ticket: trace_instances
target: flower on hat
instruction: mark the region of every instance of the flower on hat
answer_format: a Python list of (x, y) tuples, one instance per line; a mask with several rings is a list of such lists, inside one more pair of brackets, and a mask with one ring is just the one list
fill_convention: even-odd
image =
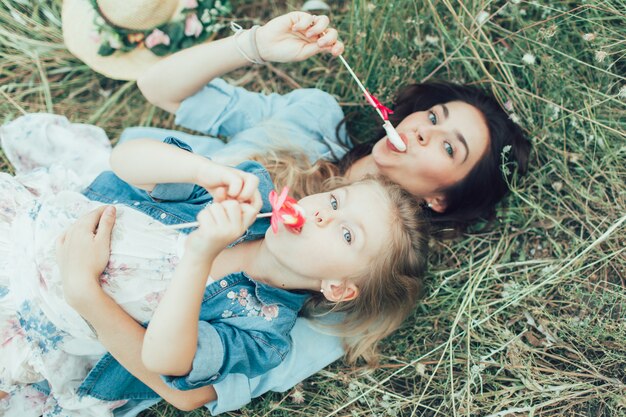
[(203, 30), (203, 24), (198, 18), (197, 14), (193, 13), (188, 15), (185, 21), (185, 27), (184, 34), (190, 37), (192, 36), (197, 38), (201, 34)]
[(93, 21), (97, 31), (95, 36), (90, 36), (95, 42), (101, 44), (97, 53), (101, 56), (109, 56), (115, 53), (124, 53), (129, 52), (139, 47), (144, 46), (157, 56), (163, 56), (205, 41), (225, 26), (218, 22), (219, 17), (230, 14), (232, 10), (229, 0), (183, 0), (183, 10), (169, 21), (156, 27), (145, 30), (128, 29), (111, 25), (101, 16), (97, 0), (89, 0), (97, 14)]
[(272, 206), (272, 214), (270, 220), (271, 228), (274, 233), (278, 233), (278, 224), (282, 223), (287, 227), (291, 228), (294, 232), (299, 233), (305, 221), (304, 212), (303, 208), (299, 206), (294, 198), (288, 196), (288, 187), (284, 187), (279, 196), (275, 190), (270, 191), (269, 196), (270, 205)]
[(162, 31), (158, 29), (154, 29), (153, 32), (148, 35), (145, 40), (145, 44), (147, 48), (152, 48), (158, 45), (170, 45), (170, 40), (169, 36)]
[(143, 33), (130, 33), (132, 34), (128, 34), (127, 37), (128, 41), (132, 43), (139, 43), (143, 41), (145, 37)]

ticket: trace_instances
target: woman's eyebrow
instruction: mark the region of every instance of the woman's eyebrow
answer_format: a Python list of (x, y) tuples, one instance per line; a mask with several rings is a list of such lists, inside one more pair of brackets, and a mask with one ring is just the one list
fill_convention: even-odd
[[(457, 138), (462, 144), (465, 148), (466, 153), (464, 158), (462, 162), (466, 161), (469, 155), (469, 149), (466, 141), (464, 137), (461, 133), (456, 130), (455, 129), (455, 133)], [(441, 106), (443, 110), (444, 119), (448, 119), (449, 115), (449, 111), (446, 105), (445, 104), (441, 104)]]

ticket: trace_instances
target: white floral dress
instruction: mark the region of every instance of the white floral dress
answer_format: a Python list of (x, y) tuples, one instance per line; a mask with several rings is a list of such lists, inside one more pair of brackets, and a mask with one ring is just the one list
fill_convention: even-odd
[[(0, 402), (0, 416), (108, 416), (124, 402), (105, 402), (88, 397), (80, 398), (74, 392), (90, 369), (105, 351), (81, 317), (65, 303), (55, 253), (55, 243), (58, 236), (80, 216), (98, 207), (101, 203), (88, 200), (79, 191), (108, 166), (109, 142), (103, 131), (93, 126), (72, 124), (63, 117), (44, 114), (31, 114), (20, 118), (0, 128), (3, 150), (16, 169), (16, 176), (0, 172), (0, 389), (11, 394)], [(155, 308), (182, 254), (184, 235), (164, 228), (147, 215), (128, 207), (118, 206), (116, 224), (112, 236), (110, 261), (101, 279), (103, 289), (137, 320), (147, 321)], [(30, 385), (46, 379), (52, 395), (43, 394)]]

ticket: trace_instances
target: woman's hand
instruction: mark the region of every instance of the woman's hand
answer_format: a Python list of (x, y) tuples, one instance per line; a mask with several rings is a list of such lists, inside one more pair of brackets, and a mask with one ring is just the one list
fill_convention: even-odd
[(102, 291), (100, 286), (99, 279), (109, 260), (110, 254), (110, 244), (112, 228), (115, 222), (115, 206), (103, 206), (80, 218), (58, 238), (56, 250), (57, 258), (62, 278), (64, 294), (67, 302), (78, 310), (80, 306), (89, 304), (90, 295)]
[(197, 229), (189, 235), (186, 244), (186, 250), (190, 253), (202, 259), (212, 259), (220, 253), (225, 247), (243, 234), (254, 221), (261, 207), (261, 203), (252, 204), (242, 203), (232, 200), (227, 200), (220, 203), (215, 203), (210, 205), (199, 213), (197, 218), (199, 225)]
[(343, 43), (338, 40), (338, 34), (336, 30), (329, 27), (329, 18), (325, 16), (315, 16), (305, 12), (296, 11), (274, 18), (257, 30), (256, 41), (260, 56), (266, 61), (279, 62), (295, 62), (304, 60), (320, 52), (328, 52), (335, 56), (340, 55), (344, 49)]
[(195, 182), (206, 189), (212, 194), (214, 201), (219, 202), (229, 199), (235, 200), (242, 203), (248, 203), (254, 207), (258, 206), (260, 210), (262, 203), (262, 199), (258, 190), (259, 178), (254, 175), (234, 168), (222, 165), (206, 159), (198, 168)]

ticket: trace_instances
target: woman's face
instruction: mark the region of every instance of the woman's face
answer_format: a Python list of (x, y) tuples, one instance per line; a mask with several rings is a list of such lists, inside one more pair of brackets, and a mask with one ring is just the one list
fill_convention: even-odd
[(489, 132), (482, 113), (473, 106), (461, 101), (454, 101), (434, 106), (429, 110), (412, 113), (395, 127), (407, 147), (406, 152), (399, 152), (385, 136), (373, 146), (372, 155), (379, 172), (400, 185), (415, 196), (422, 198), (435, 197), (444, 189), (462, 180), (485, 154), (489, 143)]

